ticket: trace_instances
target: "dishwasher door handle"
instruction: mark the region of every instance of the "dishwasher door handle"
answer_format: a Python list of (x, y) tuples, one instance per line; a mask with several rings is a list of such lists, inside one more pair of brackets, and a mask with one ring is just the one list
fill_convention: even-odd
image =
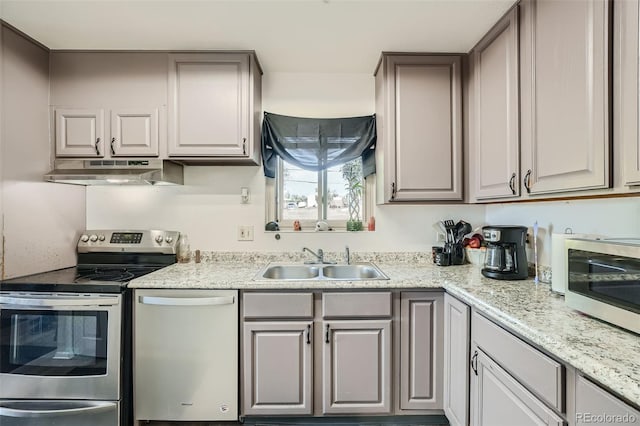
[(138, 303), (149, 305), (174, 306), (204, 306), (227, 305), (234, 304), (235, 300), (234, 296), (203, 297), (193, 297), (189, 298), (173, 297), (149, 296), (139, 296)]

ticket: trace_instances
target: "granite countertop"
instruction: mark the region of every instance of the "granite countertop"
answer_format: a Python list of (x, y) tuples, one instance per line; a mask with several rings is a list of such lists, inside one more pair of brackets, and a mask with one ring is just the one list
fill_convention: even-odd
[(227, 253), (204, 256), (202, 263), (175, 264), (131, 281), (129, 287), (135, 288), (264, 290), (271, 289), (408, 289), (441, 288), (563, 362), (572, 366), (639, 407), (640, 404), (640, 336), (586, 316), (565, 306), (563, 296), (552, 293), (549, 284), (534, 284), (533, 280), (515, 281), (501, 281), (488, 279), (482, 276), (479, 267), (471, 265), (440, 267), (431, 264), (428, 253), (416, 253), (403, 256), (378, 254), (362, 255), (354, 260), (371, 260), (391, 279), (379, 281), (254, 281), (257, 272), (269, 262), (300, 263), (304, 259), (298, 255), (256, 254)]

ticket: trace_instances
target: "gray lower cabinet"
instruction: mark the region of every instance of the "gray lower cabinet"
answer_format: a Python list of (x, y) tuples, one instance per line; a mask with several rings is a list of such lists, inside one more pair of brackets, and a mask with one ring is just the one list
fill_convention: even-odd
[(601, 425), (640, 424), (640, 412), (618, 399), (614, 396), (582, 376), (578, 375), (576, 379), (575, 400), (575, 424), (596, 424)]
[(400, 410), (419, 410), (442, 409), (443, 363), (443, 294), (439, 292), (402, 292), (401, 297), (400, 334)]
[(560, 426), (564, 424), (563, 419), (556, 414), (539, 400), (479, 348), (473, 347), (473, 367), (476, 374), (472, 374), (472, 397), (471, 426), (528, 426), (553, 425)]
[(443, 400), (445, 413), (451, 426), (465, 426), (469, 424), (469, 361), (470, 339), (470, 306), (445, 293), (444, 300), (444, 395)]
[(326, 414), (349, 413), (391, 413), (391, 319), (385, 320), (339, 320), (323, 322), (324, 337), (323, 360), (323, 400), (322, 411)]
[(312, 399), (313, 347), (311, 339), (312, 321), (287, 321), (275, 322), (259, 321), (245, 323), (243, 331), (244, 355), (243, 359), (244, 377), (243, 389), (244, 415), (312, 415)]

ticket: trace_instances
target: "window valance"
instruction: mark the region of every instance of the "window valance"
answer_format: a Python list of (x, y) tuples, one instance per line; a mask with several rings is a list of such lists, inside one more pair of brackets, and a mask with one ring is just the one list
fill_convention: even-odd
[(262, 128), (262, 157), (265, 176), (275, 178), (278, 157), (289, 163), (306, 170), (317, 171), (345, 163), (362, 156), (363, 177), (375, 173), (376, 122), (375, 114), (370, 116), (342, 118), (305, 118), (279, 115), (265, 112)]

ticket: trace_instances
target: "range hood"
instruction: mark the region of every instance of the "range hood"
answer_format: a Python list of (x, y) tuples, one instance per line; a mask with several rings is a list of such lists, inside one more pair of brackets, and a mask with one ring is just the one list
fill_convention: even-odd
[(50, 182), (81, 185), (182, 185), (184, 181), (183, 165), (168, 160), (152, 159), (104, 160), (80, 160), (66, 159), (54, 161), (54, 170), (44, 175), (44, 180)]

